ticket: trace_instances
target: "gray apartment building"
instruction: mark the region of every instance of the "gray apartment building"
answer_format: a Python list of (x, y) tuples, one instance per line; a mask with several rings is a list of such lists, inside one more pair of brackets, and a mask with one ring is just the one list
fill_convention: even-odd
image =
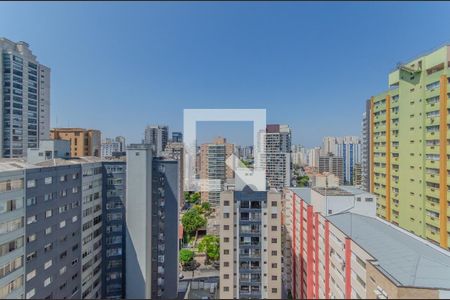
[(125, 236), (125, 225), (126, 163), (124, 160), (103, 161), (103, 217), (103, 236), (102, 291), (102, 297), (110, 299), (121, 299), (125, 298)]
[(126, 231), (126, 269), (133, 272), (127, 272), (126, 281), (126, 298), (174, 299), (178, 296), (178, 212), (180, 180), (178, 174), (179, 170), (178, 161), (153, 157), (151, 145), (147, 144), (131, 144), (127, 151), (127, 160)]
[(25, 295), (27, 299), (34, 298), (38, 299), (63, 298), (81, 298), (81, 231), (81, 205), (80, 201), (81, 189), (81, 167), (78, 165), (40, 166), (25, 169), (25, 177), (26, 181), (25, 190), (26, 201), (25, 228), (26, 236), (25, 241), (26, 245), (25, 258)]

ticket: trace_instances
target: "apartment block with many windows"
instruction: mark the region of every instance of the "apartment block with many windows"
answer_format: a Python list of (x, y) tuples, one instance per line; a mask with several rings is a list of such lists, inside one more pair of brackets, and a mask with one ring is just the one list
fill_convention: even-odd
[(125, 160), (111, 160), (103, 162), (103, 205), (103, 240), (102, 245), (103, 249), (102, 268), (102, 297), (113, 299), (120, 299), (125, 298), (125, 229), (125, 212), (126, 190), (126, 164)]
[(0, 156), (5, 158), (22, 157), (27, 155), (27, 148), (36, 148), (40, 139), (48, 139), (49, 135), (50, 117), (50, 69), (38, 62), (36, 57), (30, 49), (28, 44), (22, 41), (16, 43), (4, 38), (0, 38), (0, 94), (2, 98), (3, 117), (0, 126)]
[(450, 46), (444, 46), (432, 52), (400, 65), (389, 74), (389, 90), (372, 97), (370, 101), (370, 190), (378, 196), (378, 216), (448, 250), (449, 223), (449, 207), (448, 176), (450, 168), (448, 164), (450, 138), (448, 134), (449, 121), (448, 90), (450, 58)]
[(254, 191), (247, 187), (242, 191), (225, 191), (221, 193), (220, 208), (220, 243), (221, 247), (220, 260), (220, 292), (219, 297), (223, 299), (262, 298), (276, 299), (282, 297), (281, 280), (282, 271), (281, 236), (281, 193), (273, 191)]

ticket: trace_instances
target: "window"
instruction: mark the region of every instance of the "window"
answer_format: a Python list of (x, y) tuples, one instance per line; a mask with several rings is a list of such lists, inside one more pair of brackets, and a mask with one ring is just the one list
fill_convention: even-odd
[(277, 251), (275, 250), (274, 250), (271, 252), (272, 256), (276, 256), (277, 255)]
[(37, 257), (37, 253), (38, 252), (34, 251), (33, 252), (27, 255), (26, 260), (28, 262), (29, 262), (35, 258)]
[(36, 198), (37, 197), (30, 197), (32, 198), (28, 198), (27, 201), (27, 206), (31, 206), (36, 204), (37, 203)]
[(31, 188), (36, 187), (36, 180), (34, 179), (30, 180), (28, 180), (27, 183), (27, 188)]
[(78, 187), (73, 187), (72, 189), (72, 193), (78, 193)]
[(27, 282), (36, 276), (36, 269), (30, 272), (26, 275), (26, 280)]
[(52, 250), (53, 248), (53, 243), (49, 243), (44, 246), (44, 251), (47, 252)]
[(224, 206), (230, 206), (230, 202), (227, 200), (225, 201), (224, 202)]
[(272, 293), (277, 293), (277, 288), (272, 288)]
[(64, 182), (67, 181), (67, 175), (64, 175), (60, 176), (60, 182)]
[(53, 194), (51, 193), (47, 194), (45, 194), (44, 197), (44, 201), (52, 200), (53, 198)]
[(51, 284), (52, 280), (52, 277), (51, 276), (49, 277), (48, 278), (44, 280), (44, 287), (46, 287)]
[(73, 223), (77, 221), (78, 220), (78, 216), (76, 215), (72, 217), (72, 221)]
[(272, 219), (276, 219), (277, 218), (277, 214), (276, 213), (272, 213), (271, 216)]
[(224, 242), (229, 242), (229, 238), (227, 237), (225, 237), (224, 240)]
[(229, 230), (229, 225), (224, 225), (224, 230)]
[(228, 219), (230, 216), (230, 214), (228, 213), (224, 213), (223, 216), (223, 218)]
[(277, 226), (271, 226), (271, 230), (273, 231), (277, 231)]
[(224, 291), (227, 292), (229, 291), (229, 287), (228, 286), (224, 286)]
[(52, 216), (52, 210), (50, 209), (51, 210), (47, 210), (45, 214), (45, 217), (48, 218)]
[(52, 233), (52, 227), (51, 226), (45, 229), (45, 234), (48, 235)]
[(229, 279), (229, 274), (224, 274), (224, 279)]
[(277, 243), (277, 238), (272, 238), (271, 241), (273, 243)]
[(228, 255), (229, 254), (229, 250), (227, 249), (225, 249), (224, 252), (225, 255)]
[(27, 237), (27, 242), (32, 242), (36, 240), (36, 234), (32, 234)]
[(277, 205), (277, 201), (272, 201), (272, 207), (276, 207)]
[(61, 275), (65, 273), (67, 269), (67, 268), (68, 267), (64, 266), (59, 270), (59, 274)]
[(229, 267), (229, 262), (224, 262), (224, 267)]
[(35, 215), (33, 216), (31, 216), (27, 218), (27, 225), (37, 222), (37, 216)]
[(64, 228), (66, 225), (66, 221), (64, 220), (60, 222), (59, 226), (60, 228)]
[(276, 267), (277, 269), (277, 263), (273, 263), (272, 262), (271, 267), (275, 269)]
[(45, 181), (45, 184), (51, 184), (52, 182), (52, 177), (46, 177), (44, 181)]
[(44, 268), (45, 270), (51, 267), (52, 265), (52, 260), (51, 259), (44, 264)]
[(35, 288), (33, 288), (33, 289), (29, 291), (26, 295), (26, 299), (28, 299), (32, 298), (35, 294)]
[(277, 276), (276, 275), (272, 275), (272, 280), (276, 280), (275, 281), (277, 280)]

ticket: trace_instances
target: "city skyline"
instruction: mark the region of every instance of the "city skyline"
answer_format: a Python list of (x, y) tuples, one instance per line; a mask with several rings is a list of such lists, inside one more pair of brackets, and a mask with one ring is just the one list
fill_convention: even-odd
[[(41, 64), (50, 66), (52, 70), (51, 127), (80, 127), (100, 129), (104, 136), (125, 136), (130, 143), (142, 141), (145, 126), (152, 124), (167, 124), (171, 131), (181, 131), (183, 108), (267, 108), (267, 123), (288, 123), (292, 129), (293, 144), (302, 144), (309, 148), (319, 145), (323, 136), (360, 135), (360, 125), (366, 100), (389, 86), (385, 76), (398, 62), (407, 60), (449, 42), (444, 38), (449, 35), (448, 3), (439, 3), (432, 6), (422, 3), (406, 6), (396, 3), (299, 3), (190, 3), (133, 3), (133, 6), (123, 3), (53, 3), (1, 3), (0, 26), (4, 29), (1, 35), (15, 42), (22, 40), (28, 43)], [(400, 14), (404, 25), (412, 23), (423, 15), (435, 16), (413, 32), (396, 25)], [(15, 15), (25, 13), (21, 26), (11, 26)], [(121, 118), (121, 128), (117, 127), (117, 118)], [(318, 120), (318, 110), (323, 121)], [(382, 50), (388, 45), (389, 51)]]

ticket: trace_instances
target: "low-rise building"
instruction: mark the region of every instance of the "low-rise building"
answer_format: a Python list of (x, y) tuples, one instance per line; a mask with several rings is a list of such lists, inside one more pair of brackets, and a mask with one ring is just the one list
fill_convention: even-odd
[(397, 298), (448, 298), (450, 294), (450, 254), (429, 242), (378, 218), (346, 210), (326, 216), (316, 208), (311, 190), (305, 189), (286, 189), (284, 195), (284, 226), (285, 246), (283, 255), (284, 259), (284, 288), (289, 291), (294, 299), (351, 298), (376, 298), (380, 299)]

